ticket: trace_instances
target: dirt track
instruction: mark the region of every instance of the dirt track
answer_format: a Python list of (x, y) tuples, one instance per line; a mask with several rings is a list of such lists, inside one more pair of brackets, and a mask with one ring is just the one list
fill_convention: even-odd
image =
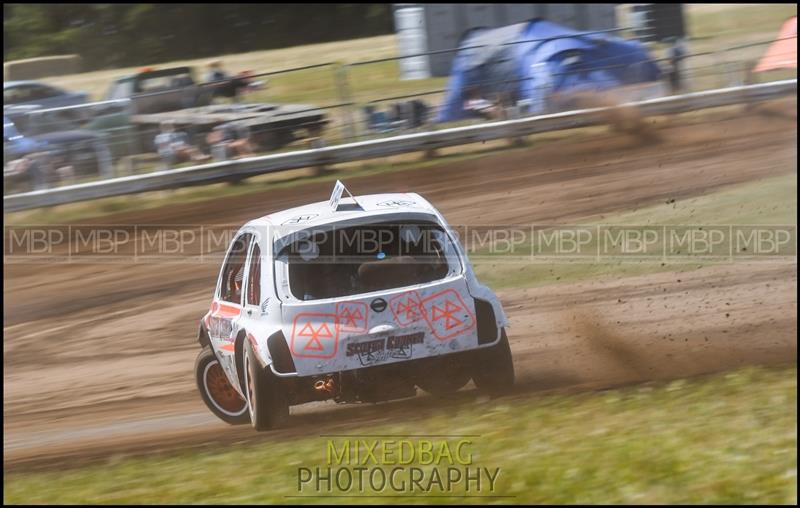
[[(197, 321), (208, 305), (219, 265), (205, 264), (56, 265), (6, 265), (4, 288), (4, 467), (46, 461), (53, 465), (69, 457), (103, 456), (124, 451), (259, 439), (246, 428), (232, 428), (218, 422), (207, 412), (195, 391), (192, 374)], [(796, 362), (796, 265), (762, 263), (746, 266), (716, 266), (676, 276), (672, 273), (499, 292), (513, 324), (509, 332), (522, 391), (574, 387), (600, 387), (632, 381), (696, 374), (752, 363)], [(600, 136), (579, 144), (567, 140), (429, 169), (359, 178), (343, 175), (354, 193), (417, 191), (429, 198), (455, 224), (564, 223), (706, 193), (721, 186), (796, 171), (796, 119), (753, 115), (661, 127), (661, 143), (646, 146), (630, 136)], [(237, 224), (274, 210), (327, 198), (331, 184), (307, 185), (210, 203), (168, 206), (164, 209), (106, 217), (93, 224)], [(373, 421), (436, 410), (438, 406), (425, 397), (371, 408), (320, 406), (300, 410), (294, 419), (300, 430), (323, 417), (328, 425), (368, 425)], [(797, 109), (795, 100), (784, 106)]]

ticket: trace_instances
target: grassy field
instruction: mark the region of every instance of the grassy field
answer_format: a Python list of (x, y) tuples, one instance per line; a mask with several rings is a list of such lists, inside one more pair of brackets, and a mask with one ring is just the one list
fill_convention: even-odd
[(761, 32), (777, 34), (783, 22), (790, 17), (797, 15), (797, 4), (687, 4), (687, 25), (692, 37), (698, 41), (712, 39), (728, 43), (736, 44), (743, 39), (749, 39)]
[[(493, 400), (477, 399), (468, 392), (444, 405), (415, 411), (400, 423), (375, 425), (367, 433), (398, 436), (433, 434), (473, 435), (460, 456), (474, 468), (485, 467), (497, 475), (492, 493), (485, 480), (482, 489), (467, 494), (505, 497), (435, 497), (467, 495), (462, 482), (415, 497), (368, 497), (413, 494), (396, 481), (397, 489), (334, 490), (329, 493), (347, 497), (286, 497), (327, 495), (311, 482), (298, 489), (298, 468), (327, 467), (327, 438), (318, 436), (290, 437), (260, 444), (166, 456), (120, 459), (104, 464), (51, 472), (5, 473), (4, 498), (5, 503), (348, 503), (357, 502), (412, 503), (624, 503), (643, 504), (682, 503), (725, 504), (764, 503), (797, 504), (797, 372), (795, 367), (778, 369), (754, 368), (667, 383), (652, 383), (597, 392), (519, 395)], [(429, 476), (434, 468), (445, 475), (449, 463), (434, 459), (430, 466), (414, 462), (403, 467), (419, 467)], [(444, 440), (454, 449), (458, 438), (429, 438), (437, 450)], [(379, 459), (362, 467), (381, 468), (388, 474), (393, 467)], [(414, 447), (425, 438), (412, 437), (408, 439)], [(339, 450), (344, 438), (332, 439)]]
[[(229, 72), (237, 72), (249, 69), (258, 72), (270, 72), (304, 66), (333, 62), (349, 63), (377, 58), (391, 57), (397, 54), (396, 38), (392, 35), (287, 48), (228, 55), (219, 55)], [(116, 77), (136, 72), (142, 66), (90, 72), (47, 78), (43, 81), (73, 89), (79, 89), (89, 92), (93, 98), (99, 98), (105, 94), (111, 81)], [(184, 66), (204, 67), (210, 58), (185, 60), (159, 64), (159, 67)], [(298, 74), (297, 84), (303, 87), (315, 86), (307, 82), (311, 72)], [(333, 85), (333, 76), (330, 72), (326, 75), (323, 71), (319, 71), (319, 76), (327, 80), (329, 84)], [(276, 93), (272, 100), (277, 100), (281, 93)]]
[[(693, 51), (707, 51), (735, 45), (773, 39), (786, 18), (797, 13), (797, 4), (747, 5), (714, 5), (689, 5), (686, 12), (687, 22), (691, 36), (689, 48)], [(249, 69), (258, 72), (271, 72), (302, 66), (334, 62), (352, 63), (397, 56), (398, 52), (396, 37), (391, 35), (377, 37), (231, 55), (220, 55), (230, 73)], [(320, 105), (338, 104), (342, 98), (336, 90), (334, 74), (331, 66), (279, 75), (271, 76), (268, 89), (250, 96), (254, 101), (297, 102), (310, 102)], [(351, 68), (350, 75), (351, 98), (361, 102), (407, 94), (425, 92), (443, 88), (446, 78), (433, 78), (426, 80), (400, 81), (397, 62), (382, 62)], [(131, 68), (98, 71), (48, 78), (43, 80), (59, 86), (87, 91), (94, 98), (101, 99), (114, 77), (134, 72), (139, 68)], [(184, 65), (203, 67), (209, 58), (163, 63), (159, 67)], [(740, 58), (750, 58), (762, 54), (765, 48), (761, 47), (740, 54)], [(619, 10), (620, 26), (626, 22), (626, 8)], [(698, 61), (697, 65), (706, 65), (710, 62)]]
[[(652, 226), (707, 225), (797, 225), (797, 175), (793, 173), (729, 187), (710, 194), (647, 207), (639, 210), (605, 215), (576, 224), (576, 228), (602, 226), (626, 226), (630, 229), (643, 231)], [(658, 255), (663, 245), (657, 241), (647, 250), (656, 254), (645, 260), (625, 259), (620, 256), (602, 258), (596, 261), (591, 254), (597, 251), (597, 239), (604, 236), (593, 234), (591, 243), (587, 243), (582, 251), (588, 253), (583, 260), (558, 262), (554, 244), (545, 246), (539, 237), (530, 242), (530, 236), (525, 236), (513, 253), (524, 258), (508, 260), (503, 254), (492, 254), (488, 245), (469, 254), (479, 278), (492, 287), (531, 287), (601, 277), (623, 277), (663, 271), (685, 272), (726, 261), (693, 258), (668, 249), (667, 254), (673, 257), (665, 261)]]

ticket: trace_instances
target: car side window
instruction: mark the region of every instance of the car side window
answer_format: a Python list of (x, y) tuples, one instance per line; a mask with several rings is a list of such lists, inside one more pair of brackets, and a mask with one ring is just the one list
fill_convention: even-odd
[(125, 99), (130, 97), (134, 92), (134, 82), (130, 79), (121, 79), (112, 85), (107, 97), (108, 100), (121, 99)]
[(220, 294), (220, 298), (224, 301), (241, 305), (242, 287), (244, 276), (244, 271), (248, 248), (252, 238), (252, 234), (246, 232), (235, 240), (230, 250), (224, 267), (222, 272)]
[(260, 248), (257, 242), (255, 243), (252, 251), (250, 263), (250, 268), (248, 276), (247, 300), (247, 304), (259, 306), (261, 298), (260, 294), (261, 282), (260, 278), (261, 258)]
[(50, 87), (41, 85), (33, 86), (29, 96), (29, 100), (39, 100), (48, 98), (53, 97), (59, 95), (58, 91)]
[(28, 101), (29, 100), (30, 90), (31, 87), (27, 85), (20, 85), (8, 89), (4, 89), (4, 104), (16, 104)]

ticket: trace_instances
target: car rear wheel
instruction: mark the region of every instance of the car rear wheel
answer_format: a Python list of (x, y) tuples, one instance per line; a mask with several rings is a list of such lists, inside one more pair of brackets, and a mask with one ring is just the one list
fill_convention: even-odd
[(196, 382), (202, 398), (209, 410), (223, 421), (232, 425), (247, 424), (250, 420), (246, 402), (229, 382), (219, 362), (210, 346), (206, 346), (202, 349), (195, 362)]
[(285, 421), (289, 414), (287, 398), (279, 379), (269, 368), (262, 368), (256, 357), (249, 340), (244, 340), (245, 353), (244, 358), (244, 389), (246, 394), (250, 420), (254, 428), (258, 431), (270, 430), (277, 427)]
[(445, 397), (454, 393), (465, 386), (470, 381), (470, 373), (467, 365), (465, 365), (460, 355), (448, 355), (440, 358), (438, 362), (432, 365), (428, 372), (421, 374), (417, 382), (417, 386), (426, 392), (437, 397)]
[(501, 339), (495, 346), (477, 351), (476, 360), (473, 365), (472, 379), (479, 390), (485, 391), (492, 396), (498, 396), (507, 393), (512, 389), (515, 379), (513, 362), (507, 336), (504, 327), (501, 331)]

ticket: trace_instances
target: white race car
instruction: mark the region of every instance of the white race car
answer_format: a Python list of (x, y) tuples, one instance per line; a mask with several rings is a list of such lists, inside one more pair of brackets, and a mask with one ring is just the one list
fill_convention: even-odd
[(246, 223), (235, 235), (223, 263), (210, 309), (201, 321), (198, 338), (202, 349), (196, 361), (196, 379), (202, 398), (214, 415), (231, 424), (251, 423), (256, 430), (267, 430), (284, 422), (290, 405), (330, 399), (340, 402), (375, 402), (415, 396), (417, 386), (436, 396), (455, 392), (472, 379), (479, 389), (498, 396), (514, 384), (514, 369), (505, 330), (506, 316), (494, 292), (479, 283), (461, 245), (440, 213), (418, 193), (381, 194), (342, 198), (344, 186), (338, 181), (330, 200), (275, 213)]

